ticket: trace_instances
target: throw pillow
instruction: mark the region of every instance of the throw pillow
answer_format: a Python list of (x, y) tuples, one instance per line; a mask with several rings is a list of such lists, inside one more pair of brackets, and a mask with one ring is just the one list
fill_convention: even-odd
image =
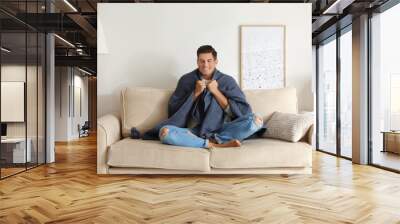
[(307, 132), (310, 127), (314, 121), (313, 117), (308, 114), (292, 114), (288, 113), (274, 112), (270, 119), (266, 122), (267, 129), (263, 135), (263, 137), (268, 138), (274, 138), (288, 141), (293, 142), (298, 142)]

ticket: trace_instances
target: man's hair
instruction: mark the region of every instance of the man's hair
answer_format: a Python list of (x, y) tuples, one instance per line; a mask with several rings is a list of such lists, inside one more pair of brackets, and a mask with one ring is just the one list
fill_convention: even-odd
[(215, 49), (210, 45), (202, 45), (204, 46), (200, 46), (197, 51), (197, 56), (198, 58), (200, 54), (207, 53), (212, 53), (212, 54), (215, 60), (216, 58), (217, 60), (217, 53)]

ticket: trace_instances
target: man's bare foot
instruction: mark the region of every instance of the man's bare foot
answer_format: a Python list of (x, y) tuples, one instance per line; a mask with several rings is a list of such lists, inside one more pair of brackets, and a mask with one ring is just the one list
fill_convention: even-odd
[(217, 141), (215, 139), (211, 138), (209, 138), (209, 142), (217, 144)]
[(240, 141), (235, 139), (236, 140), (232, 140), (226, 143), (218, 144), (219, 143), (214, 143), (209, 141), (208, 148), (219, 147), (219, 148), (228, 147), (239, 147), (241, 146), (241, 142)]
[(261, 126), (262, 124), (263, 126), (263, 119), (261, 117), (255, 116), (255, 120), (257, 124)]

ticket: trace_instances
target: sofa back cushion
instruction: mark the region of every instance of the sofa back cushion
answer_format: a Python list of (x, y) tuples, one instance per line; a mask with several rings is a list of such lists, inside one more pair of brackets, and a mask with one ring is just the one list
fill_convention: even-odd
[[(155, 126), (155, 125), (168, 118), (168, 101), (173, 92), (173, 90), (139, 87), (125, 88), (121, 94), (122, 105), (121, 112), (122, 133), (123, 137), (128, 137), (132, 127), (136, 127), (142, 134)], [(296, 88), (281, 88), (283, 89), (259, 90), (244, 90), (246, 97), (254, 112), (263, 117), (265, 122), (276, 111), (287, 113), (297, 113), (297, 103)]]
[(263, 117), (264, 121), (267, 121), (272, 115), (276, 111), (284, 113), (298, 113), (297, 101), (296, 88), (279, 88), (281, 89), (255, 90), (244, 90), (244, 94), (246, 95), (246, 98), (252, 109), (258, 115)]
[(121, 91), (121, 114), (122, 134), (124, 138), (130, 136), (130, 131), (132, 127), (137, 128), (141, 134), (142, 134), (152, 128), (160, 122), (168, 118), (168, 103), (169, 99), (172, 94), (173, 90), (159, 89), (154, 88), (138, 87), (132, 88), (127, 88)]

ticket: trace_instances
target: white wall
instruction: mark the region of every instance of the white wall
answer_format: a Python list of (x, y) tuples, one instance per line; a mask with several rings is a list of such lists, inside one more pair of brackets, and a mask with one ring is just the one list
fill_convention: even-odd
[(196, 50), (200, 45), (211, 44), (217, 51), (219, 55), (219, 62), (218, 69), (239, 81), (240, 58), (239, 54), (240, 46), (239, 40), (240, 32), (240, 25), (280, 24), (286, 26), (286, 64), (287, 86), (297, 88), (299, 97), (299, 110), (313, 110), (312, 80), (311, 21), (311, 4), (266, 4), (260, 3), (238, 4), (232, 3), (210, 4), (186, 4), (182, 3), (160, 4), (145, 3), (141, 4), (131, 4), (99, 3), (98, 8), (98, 43), (99, 47), (98, 58), (98, 116), (111, 112), (118, 114), (120, 102), (120, 90), (127, 86), (142, 86), (174, 89), (180, 76), (196, 68)]
[(68, 71), (68, 67), (56, 67), (55, 70), (55, 127), (55, 141), (68, 141), (68, 122), (67, 124), (68, 116), (68, 105), (69, 107), (68, 98), (68, 90), (69, 80)]
[(75, 102), (75, 107), (74, 105), (75, 113), (72, 114), (71, 126), (72, 126), (71, 134), (73, 138), (79, 138), (79, 133), (77, 128), (78, 124), (83, 125), (85, 121), (88, 121), (88, 77), (86, 76), (82, 76), (82, 73), (76, 70), (75, 69), (74, 81), (75, 93), (73, 94), (77, 94), (76, 88), (79, 88), (81, 92), (81, 98), (80, 96), (81, 106), (81, 114), (79, 111), (79, 107), (78, 109), (79, 104), (77, 96), (74, 96)]
[[(87, 79), (79, 70), (68, 67), (56, 67), (55, 94), (55, 141), (67, 141), (79, 138), (78, 137), (78, 124), (83, 125), (88, 119), (88, 84)], [(74, 108), (74, 101), (76, 92), (72, 91), (77, 87), (81, 88), (81, 96), (82, 114), (79, 113), (76, 105)]]

